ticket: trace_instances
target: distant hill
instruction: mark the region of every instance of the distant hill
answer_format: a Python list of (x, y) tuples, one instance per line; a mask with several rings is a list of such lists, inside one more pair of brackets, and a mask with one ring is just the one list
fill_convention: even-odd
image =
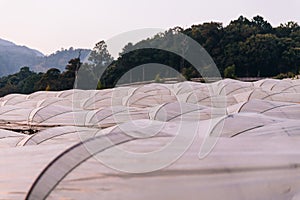
[[(46, 56), (42, 53), (37, 50), (29, 48), (25, 46), (21, 46), (17, 45), (12, 42), (6, 40), (0, 39), (0, 77), (18, 72), (21, 67), (26, 66), (30, 67), (33, 71), (40, 72), (44, 72), (51, 68), (57, 68), (63, 71), (69, 60), (73, 58), (78, 57), (80, 49), (72, 49), (74, 48), (60, 50), (48, 56)], [(81, 49), (81, 57), (82, 59), (86, 57), (91, 50), (85, 49)]]
[(56, 68), (62, 71), (64, 71), (66, 66), (71, 59), (79, 56), (79, 51), (81, 55), (80, 56), (82, 60), (90, 53), (90, 50), (86, 49), (78, 49), (68, 48), (70, 49), (65, 49), (58, 51), (48, 56), (44, 56), (39, 62), (32, 66), (28, 66), (34, 71), (39, 72), (44, 72), (51, 68)]

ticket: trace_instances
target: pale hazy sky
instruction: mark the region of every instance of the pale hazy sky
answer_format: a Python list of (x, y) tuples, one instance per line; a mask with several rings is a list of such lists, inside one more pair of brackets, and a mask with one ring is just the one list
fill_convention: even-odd
[(78, 48), (92, 48), (95, 43), (103, 39), (105, 40), (124, 32), (142, 28), (160, 28), (167, 29), (178, 25), (185, 28), (193, 24), (214, 21), (223, 22), (226, 26), (232, 19), (236, 19), (241, 15), (245, 16), (249, 19), (258, 14), (262, 16), (274, 26), (284, 23), (291, 20), (300, 23), (300, 0), (287, 0), (283, 1), (275, 0), (209, 0), (205, 1), (199, 0), (133, 0), (0, 0), (0, 38), (12, 41), (20, 45), (25, 45), (39, 50), (46, 54), (50, 54), (62, 48), (68, 48), (72, 46)]

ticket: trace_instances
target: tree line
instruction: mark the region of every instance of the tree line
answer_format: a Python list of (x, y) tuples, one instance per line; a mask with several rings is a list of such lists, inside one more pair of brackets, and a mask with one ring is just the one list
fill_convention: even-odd
[[(177, 71), (188, 80), (201, 76), (192, 64), (178, 55), (168, 51), (160, 50), (166, 47), (170, 49), (176, 46), (174, 38), (179, 34), (183, 34), (188, 36), (198, 42), (209, 54), (212, 57), (222, 76), (231, 78), (240, 77), (277, 77), (281, 78), (290, 77), (299, 73), (300, 67), (300, 26), (295, 22), (288, 22), (277, 27), (272, 27), (270, 23), (260, 16), (256, 16), (250, 20), (240, 15), (239, 18), (230, 22), (230, 24), (224, 27), (221, 23), (213, 22), (194, 25), (186, 29), (180, 27), (176, 27), (139, 42), (135, 44), (129, 43), (125, 46), (117, 59), (114, 59), (110, 54), (104, 41), (98, 42), (91, 52), (87, 62), (81, 63), (79, 58), (71, 59), (63, 72), (54, 68), (49, 69), (46, 73), (37, 73), (32, 71), (27, 67), (22, 67), (18, 73), (0, 78), (0, 95), (18, 92), (27, 94), (35, 91), (44, 90), (63, 90), (73, 88), (76, 74), (77, 74), (77, 81), (83, 89), (98, 89), (114, 87), (125, 74), (138, 66), (149, 63), (158, 63), (168, 66)], [(166, 70), (158, 72), (151, 69), (146, 72), (154, 80), (158, 73), (160, 77), (167, 77), (171, 70)], [(143, 81), (141, 75), (131, 77), (131, 81)], [(162, 48), (138, 48), (144, 46), (158, 46)], [(189, 51), (189, 44), (185, 44), (184, 48)]]

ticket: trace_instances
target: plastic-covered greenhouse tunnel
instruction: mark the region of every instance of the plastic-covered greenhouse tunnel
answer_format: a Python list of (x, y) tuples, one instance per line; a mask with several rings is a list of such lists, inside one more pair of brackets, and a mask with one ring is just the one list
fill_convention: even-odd
[(300, 199), (300, 139), (300, 80), (282, 80), (266, 79), (254, 82), (244, 82), (228, 79), (212, 83), (181, 82), (172, 84), (154, 83), (146, 85), (120, 87), (103, 90), (71, 90), (56, 92), (37, 92), (29, 95), (13, 94), (0, 98), (0, 153), (2, 157), (0, 167), (0, 199), (9, 199), (154, 199)]

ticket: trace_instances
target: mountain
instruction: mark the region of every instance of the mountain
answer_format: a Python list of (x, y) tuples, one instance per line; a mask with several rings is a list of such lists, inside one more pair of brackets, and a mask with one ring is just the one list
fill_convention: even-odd
[(37, 62), (44, 56), (41, 52), (29, 48), (24, 46), (20, 46), (15, 44), (12, 42), (1, 39), (0, 40), (0, 76), (17, 72), (21, 66), (27, 65), (30, 66), (34, 65)]
[(89, 54), (91, 50), (85, 49), (75, 49), (71, 47), (72, 48), (67, 49), (63, 49), (52, 54), (48, 56), (44, 56), (41, 60), (34, 65), (33, 66), (29, 66), (33, 71), (40, 72), (44, 72), (51, 68), (56, 68), (60, 70), (60, 71), (64, 71), (66, 66), (70, 60), (79, 56), (79, 54), (81, 54), (80, 58), (83, 60)]
[(4, 40), (0, 38), (0, 46), (15, 46), (15, 44), (9, 41)]
[(30, 67), (33, 70), (37, 72), (44, 72), (51, 68), (57, 68), (63, 71), (69, 60), (73, 58), (78, 57), (80, 50), (81, 52), (81, 58), (85, 58), (89, 54), (90, 50), (86, 49), (75, 49), (71, 48), (67, 50), (65, 49), (56, 52), (48, 56), (46, 56), (42, 53), (40, 51), (23, 46), (17, 45), (12, 42), (2, 39), (0, 39), (0, 77), (18, 72), (21, 67), (26, 66)]

